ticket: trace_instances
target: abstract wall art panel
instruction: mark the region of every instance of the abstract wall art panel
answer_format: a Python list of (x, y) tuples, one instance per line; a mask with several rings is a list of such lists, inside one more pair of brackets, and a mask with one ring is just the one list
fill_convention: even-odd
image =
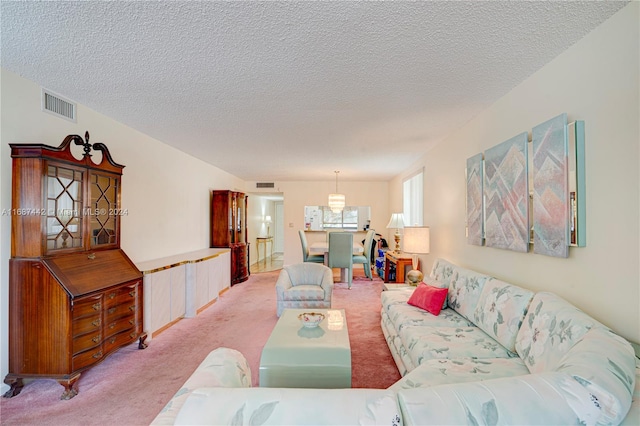
[(485, 246), (523, 252), (528, 252), (529, 242), (528, 153), (527, 144), (529, 135), (525, 132), (489, 149), (484, 152), (484, 187), (485, 209)]
[(466, 174), (466, 182), (467, 194), (466, 199), (467, 221), (467, 244), (478, 245), (483, 245), (483, 154), (481, 153), (467, 159)]
[(568, 257), (569, 213), (567, 134), (567, 114), (562, 114), (554, 118), (536, 126), (532, 129), (533, 175), (533, 233), (534, 253), (557, 257)]

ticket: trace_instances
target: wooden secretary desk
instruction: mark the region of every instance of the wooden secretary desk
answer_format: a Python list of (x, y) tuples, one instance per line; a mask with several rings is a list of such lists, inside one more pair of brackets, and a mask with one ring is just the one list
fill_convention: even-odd
[[(77, 394), (76, 382), (81, 373), (121, 347), (139, 339), (138, 348), (144, 348), (142, 275), (120, 247), (120, 217), (128, 212), (120, 207), (121, 178), (123, 166), (114, 162), (106, 146), (100, 143), (90, 144), (88, 131), (84, 140), (78, 135), (68, 135), (59, 147), (36, 144), (10, 144), (13, 166), (12, 201), (12, 241), (9, 268), (9, 373), (3, 381), (12, 387), (3, 396), (12, 397), (20, 393), (24, 378), (49, 378), (57, 380), (65, 389), (60, 399), (70, 399)], [(72, 144), (83, 147), (79, 160), (72, 154)]]

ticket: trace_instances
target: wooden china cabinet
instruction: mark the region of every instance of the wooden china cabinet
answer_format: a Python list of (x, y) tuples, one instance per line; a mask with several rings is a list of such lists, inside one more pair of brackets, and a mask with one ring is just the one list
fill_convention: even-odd
[[(24, 378), (52, 378), (65, 387), (61, 399), (70, 399), (77, 394), (76, 382), (82, 373), (121, 347), (137, 340), (140, 349), (144, 349), (142, 274), (120, 248), (120, 217), (128, 213), (120, 207), (121, 178), (123, 166), (114, 162), (106, 146), (100, 143), (90, 144), (88, 131), (84, 139), (77, 135), (68, 135), (59, 147), (36, 144), (10, 144), (13, 166), (12, 201), (12, 241), (9, 268), (9, 373), (3, 381), (12, 387), (3, 396), (12, 397), (21, 392)], [(81, 151), (78, 160), (72, 152), (72, 147)]]
[(247, 197), (244, 193), (225, 190), (213, 190), (211, 196), (211, 206), (210, 210), (211, 218), (210, 230), (211, 234), (211, 247), (219, 248), (226, 247), (230, 248), (231, 254), (231, 285), (246, 281), (250, 275), (249, 266), (249, 245), (247, 241), (247, 223), (246, 219), (247, 203)]

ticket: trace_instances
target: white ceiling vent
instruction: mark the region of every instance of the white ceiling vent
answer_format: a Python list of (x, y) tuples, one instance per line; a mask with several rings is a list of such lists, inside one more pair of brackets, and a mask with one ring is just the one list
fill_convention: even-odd
[(76, 116), (77, 104), (58, 95), (42, 87), (42, 110), (62, 118), (69, 120), (73, 122), (77, 122)]
[(256, 182), (256, 188), (274, 188), (275, 186), (274, 182)]

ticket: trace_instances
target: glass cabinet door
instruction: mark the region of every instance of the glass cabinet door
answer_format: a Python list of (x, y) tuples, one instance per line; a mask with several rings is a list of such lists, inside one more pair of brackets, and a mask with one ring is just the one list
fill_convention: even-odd
[(45, 244), (47, 253), (58, 250), (79, 249), (83, 247), (83, 231), (82, 227), (83, 201), (83, 189), (82, 185), (84, 172), (70, 167), (64, 167), (53, 164), (47, 164), (46, 184), (46, 211), (42, 211), (45, 218)]
[(92, 248), (98, 246), (116, 244), (118, 236), (119, 218), (123, 211), (120, 210), (119, 205), (120, 181), (119, 177), (99, 174), (95, 173), (91, 173), (89, 186), (90, 200), (88, 211), (89, 218), (90, 244)]

